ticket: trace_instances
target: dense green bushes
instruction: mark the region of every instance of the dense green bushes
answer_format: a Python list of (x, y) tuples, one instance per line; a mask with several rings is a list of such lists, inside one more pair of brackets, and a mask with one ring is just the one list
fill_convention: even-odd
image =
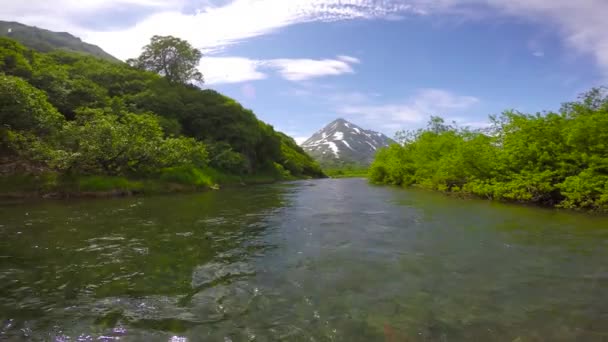
[(27, 49), (10, 39), (0, 37), (0, 172), (6, 176), (17, 171), (21, 173), (55, 173), (61, 176), (83, 175), (140, 178), (175, 179), (179, 184), (189, 179), (197, 186), (210, 182), (198, 173), (213, 169), (217, 172), (247, 177), (260, 173), (268, 174), (269, 165), (279, 164), (283, 170), (273, 173), (291, 177), (316, 177), (324, 176), (319, 166), (297, 146), (291, 138), (277, 132), (235, 101), (212, 90), (202, 90), (195, 86), (172, 83), (156, 74), (133, 68), (126, 64), (112, 62), (85, 55), (58, 51), (42, 54)]
[(563, 207), (608, 211), (608, 98), (604, 89), (595, 89), (581, 97), (580, 101), (564, 104), (559, 112), (531, 115), (510, 111), (496, 117), (491, 117), (492, 126), (485, 130), (472, 130), (447, 124), (440, 118), (432, 117), (427, 128), (412, 132), (399, 132), (398, 137), (400, 143), (380, 151), (371, 167), (369, 176), (372, 182), (407, 186), (414, 185), (436, 190), (477, 195), (485, 198), (542, 204)]

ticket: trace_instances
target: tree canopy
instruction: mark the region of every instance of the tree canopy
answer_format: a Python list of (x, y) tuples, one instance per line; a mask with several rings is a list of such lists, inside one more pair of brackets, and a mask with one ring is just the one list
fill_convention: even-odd
[(486, 198), (522, 202), (527, 202), (560, 207), (608, 211), (608, 98), (606, 89), (593, 89), (574, 102), (564, 104), (559, 112), (528, 114), (510, 111), (491, 117), (491, 126), (484, 130), (473, 130), (448, 124), (438, 117), (433, 117), (426, 129), (410, 132), (399, 132), (397, 139), (401, 142), (379, 152), (370, 170), (370, 179), (374, 182), (406, 186), (413, 185), (431, 189), (463, 194), (470, 194)]
[(163, 76), (171, 82), (185, 84), (191, 81), (203, 82), (203, 75), (197, 68), (203, 53), (195, 48), (187, 41), (171, 36), (160, 36), (156, 35), (151, 38), (150, 43), (144, 47), (142, 54), (136, 59), (131, 59), (127, 62), (131, 65), (144, 70), (155, 72)]
[(212, 90), (203, 90), (192, 85), (176, 83), (151, 72), (132, 67), (124, 63), (114, 63), (91, 56), (60, 51), (41, 53), (30, 50), (7, 38), (0, 38), (0, 174), (6, 174), (8, 165), (29, 165), (26, 170), (38, 173), (49, 172), (62, 176), (101, 175), (132, 177), (160, 177), (167, 172), (182, 172), (180, 177), (166, 177), (173, 179), (197, 178), (206, 172), (219, 173), (241, 176), (269, 175), (274, 178), (323, 176), (321, 169), (291, 138), (276, 131), (269, 125), (257, 119), (254, 113), (232, 99)]

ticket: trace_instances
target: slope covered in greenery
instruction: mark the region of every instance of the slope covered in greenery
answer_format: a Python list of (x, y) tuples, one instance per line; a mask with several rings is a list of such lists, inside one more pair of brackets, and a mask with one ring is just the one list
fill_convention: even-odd
[(47, 179), (44, 186), (52, 188), (68, 179), (112, 176), (123, 179), (160, 179), (168, 182), (199, 186), (206, 186), (218, 182), (260, 177), (275, 179), (324, 176), (320, 167), (290, 138), (257, 119), (253, 112), (244, 108), (234, 100), (211, 90), (202, 90), (195, 86), (172, 83), (154, 73), (138, 70), (126, 64), (110, 62), (96, 57), (56, 50), (48, 53), (39, 53), (29, 49), (10, 39), (0, 37), (0, 171), (4, 177), (16, 175)]
[(82, 41), (81, 39), (65, 32), (55, 32), (14, 22), (0, 21), (0, 36), (7, 37), (15, 40), (27, 47), (42, 52), (49, 52), (57, 49), (88, 54), (111, 61), (119, 62), (119, 60), (106, 52), (99, 47)]
[(602, 211), (608, 211), (608, 98), (605, 89), (595, 89), (581, 97), (579, 101), (562, 105), (560, 111), (533, 115), (507, 111), (498, 117), (491, 117), (492, 126), (486, 130), (469, 130), (446, 124), (441, 118), (433, 117), (427, 128), (412, 132), (399, 132), (401, 142), (379, 152), (370, 170), (369, 178), (372, 182), (405, 186), (414, 185), (441, 191), (469, 194), (491, 199), (533, 203), (560, 207)]

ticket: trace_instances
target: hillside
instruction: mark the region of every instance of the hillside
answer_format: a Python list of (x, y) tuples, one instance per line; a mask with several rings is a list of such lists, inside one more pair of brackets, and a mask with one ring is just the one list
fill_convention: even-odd
[(89, 54), (110, 61), (120, 61), (106, 52), (99, 47), (82, 41), (81, 39), (65, 32), (55, 32), (14, 22), (0, 21), (0, 37), (7, 37), (15, 40), (29, 48), (41, 52), (49, 52), (58, 49), (69, 51)]
[(322, 129), (317, 132), (302, 144), (302, 148), (312, 156), (316, 160), (324, 166), (333, 167), (352, 164), (360, 166), (369, 166), (373, 160), (377, 150), (383, 147), (388, 147), (392, 140), (383, 134), (373, 131), (364, 129), (341, 118), (330, 123)]
[[(0, 159), (1, 191), (20, 182), (41, 192), (62, 188), (67, 183), (79, 190), (86, 188), (141, 187), (141, 180), (155, 180), (197, 187), (226, 182), (240, 183), (249, 179), (275, 180), (324, 176), (318, 164), (299, 147), (292, 138), (275, 131), (273, 127), (257, 119), (256, 115), (233, 99), (212, 90), (203, 90), (193, 85), (172, 83), (157, 74), (136, 69), (124, 63), (117, 63), (86, 55), (57, 50), (47, 53), (35, 52), (8, 38), (0, 38)], [(99, 186), (99, 178), (108, 184)]]

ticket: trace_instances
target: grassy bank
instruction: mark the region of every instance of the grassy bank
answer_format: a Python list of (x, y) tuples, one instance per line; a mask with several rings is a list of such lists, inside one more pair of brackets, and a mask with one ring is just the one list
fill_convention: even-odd
[(136, 195), (217, 190), (223, 187), (227, 187), (274, 183), (278, 181), (295, 179), (294, 177), (268, 172), (245, 175), (239, 175), (229, 174), (209, 167), (204, 169), (192, 168), (171, 168), (163, 170), (160, 174), (144, 178), (134, 178), (118, 176), (91, 175), (83, 176), (67, 176), (54, 173), (46, 173), (35, 175), (16, 175), (0, 177), (0, 198), (62, 198), (85, 197), (115, 197)]
[(363, 169), (350, 169), (338, 168), (336, 169), (328, 169), (324, 170), (327, 175), (332, 178), (364, 178), (368, 177), (368, 170), (367, 168)]

